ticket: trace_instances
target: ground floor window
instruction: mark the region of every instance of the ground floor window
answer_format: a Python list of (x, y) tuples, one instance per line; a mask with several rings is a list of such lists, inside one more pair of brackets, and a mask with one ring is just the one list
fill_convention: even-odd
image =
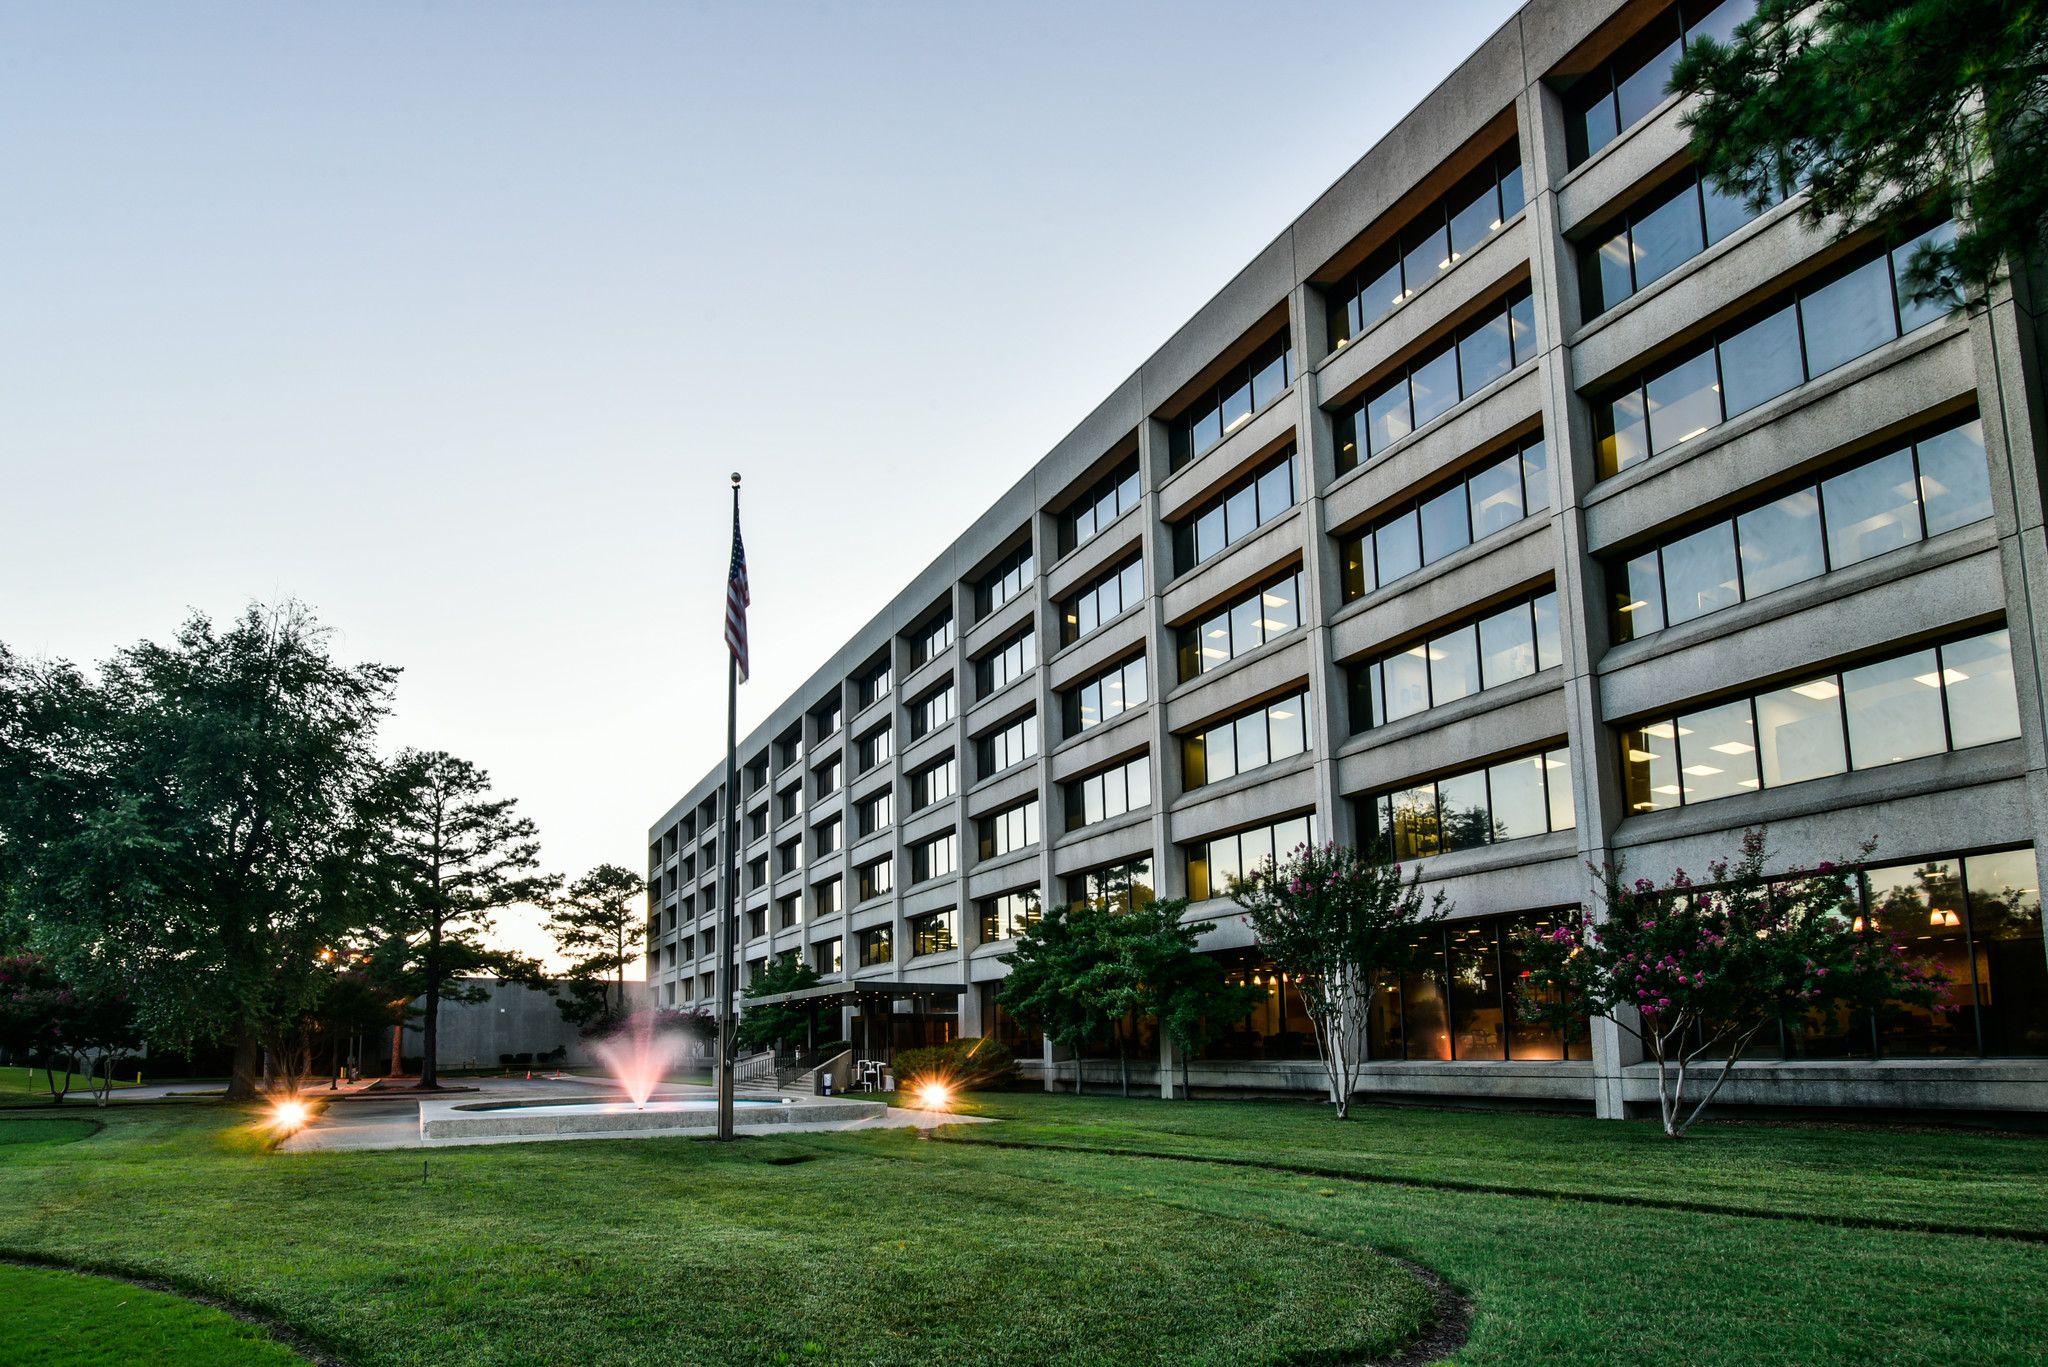
[(1311, 1021), (1303, 1007), (1298, 986), (1255, 949), (1222, 951), (1215, 956), (1225, 963), (1230, 982), (1264, 988), (1267, 1000), (1243, 1020), (1222, 1028), (1212, 1027), (1212, 1038), (1199, 1057), (1210, 1060), (1312, 1060), (1320, 1058)]
[(987, 982), (979, 985), (983, 1037), (995, 1039), (1007, 1046), (1019, 1057), (1037, 1057), (1043, 1052), (1042, 1033), (1033, 1023), (1020, 1021), (1003, 1007), (999, 999), (1000, 982)]
[(1550, 913), (1527, 913), (1517, 916), (1452, 921), (1429, 927), (1419, 936), (1420, 961), (1413, 971), (1388, 978), (1376, 993), (1370, 1013), (1368, 1048), (1373, 1059), (1565, 1060), (1590, 1058), (1590, 1046), (1582, 1029), (1568, 1045), (1556, 1028), (1525, 1021), (1517, 1010), (1512, 986), (1526, 974), (1511, 937), (1519, 927), (1548, 928), (1556, 923)]

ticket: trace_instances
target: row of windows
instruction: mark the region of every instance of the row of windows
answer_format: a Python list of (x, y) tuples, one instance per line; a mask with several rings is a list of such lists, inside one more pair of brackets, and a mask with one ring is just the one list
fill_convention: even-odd
[(1020, 595), (1031, 582), (1033, 575), (1033, 554), (1031, 544), (1027, 542), (1004, 557), (976, 586), (976, 609), (978, 618), (984, 617)]
[(994, 859), (1038, 843), (1040, 839), (1040, 813), (1038, 799), (1034, 797), (1007, 809), (978, 819), (978, 857), (982, 860)]
[(1295, 450), (1290, 446), (1284, 453), (1223, 492), (1173, 528), (1176, 574), (1184, 574), (1293, 507), (1301, 497)]
[(1380, 1059), (1562, 1060), (1590, 1058), (1590, 1044), (1583, 1038), (1568, 1046), (1556, 1025), (1538, 1025), (1521, 1018), (1513, 987), (1525, 970), (1512, 936), (1519, 930), (1547, 931), (1555, 927), (1554, 915), (1535, 913), (1512, 917), (1452, 921), (1424, 930), (1417, 942), (1421, 952), (1412, 970), (1383, 981), (1369, 1011), (1368, 1046), (1370, 1057)]
[(910, 733), (913, 739), (919, 738), (951, 722), (955, 716), (956, 698), (954, 686), (950, 678), (945, 684), (911, 704), (909, 710)]
[(893, 927), (885, 925), (860, 931), (857, 936), (859, 966), (865, 967), (889, 964), (893, 959)]
[(1517, 141), (1512, 140), (1449, 193), (1418, 214), (1396, 237), (1330, 290), (1328, 314), (1331, 351), (1342, 348), (1475, 250), (1524, 207), (1525, 196)]
[(958, 946), (956, 931), (956, 916), (954, 908), (947, 908), (912, 918), (909, 923), (912, 956), (917, 957), (954, 951)]
[(1793, 292), (1765, 306), (1763, 316), (1715, 332), (1701, 344), (1631, 380), (1621, 393), (1594, 405), (1599, 474), (1604, 478), (1668, 451), (1728, 420), (1949, 313), (1948, 301), (1911, 302), (1902, 295), (1897, 284), (1917, 248), (1925, 242), (1953, 238), (1953, 224), (1945, 224), (1916, 239)]
[(858, 740), (856, 748), (858, 771), (863, 774), (890, 760), (892, 753), (892, 729), (886, 725)]
[(1064, 734), (1073, 736), (1113, 719), (1125, 711), (1145, 704), (1148, 697), (1147, 659), (1140, 655), (1111, 668), (1062, 695)]
[(1559, 748), (1367, 798), (1360, 828), (1373, 830), (1396, 860), (1406, 860), (1570, 829), (1575, 825), (1568, 752)]
[(915, 631), (911, 644), (912, 669), (919, 668), (939, 657), (952, 647), (955, 640), (955, 624), (951, 610), (947, 609), (934, 619)]
[(1534, 301), (1525, 285), (1439, 346), (1405, 365), (1393, 378), (1335, 413), (1339, 474), (1380, 453), (1535, 355), (1536, 343)]
[(859, 709), (864, 710), (890, 693), (893, 683), (893, 665), (887, 659), (858, 678), (856, 685)]
[(893, 858), (886, 856), (861, 867), (858, 871), (858, 901), (865, 902), (893, 891)]
[(1340, 539), (1344, 598), (1348, 603), (1549, 507), (1546, 442), (1539, 436), (1527, 440), (1518, 448), (1443, 489), (1420, 496), (1361, 531)]
[(1181, 680), (1188, 681), (1297, 628), (1301, 622), (1299, 573), (1292, 573), (1219, 608), (1208, 618), (1180, 629), (1178, 646)]
[(888, 827), (893, 820), (893, 793), (891, 789), (886, 788), (859, 802), (856, 807), (858, 829), (860, 836), (864, 838)]
[(1315, 820), (1312, 813), (1185, 845), (1188, 897), (1197, 902), (1230, 895), (1232, 881), (1257, 871), (1269, 860), (1285, 861), (1300, 847), (1315, 843)]
[(909, 775), (910, 807), (912, 812), (920, 811), (955, 794), (957, 790), (957, 768), (954, 756), (949, 756)]
[(1727, 195), (1690, 172), (1630, 209), (1624, 216), (1603, 228), (1580, 251), (1582, 314), (1589, 321), (1754, 220), (1762, 212), (1740, 197)]
[(1032, 886), (979, 901), (976, 905), (981, 943), (987, 943), (1016, 938), (1041, 919), (1039, 888)]
[(1028, 628), (976, 662), (977, 696), (986, 698), (1021, 677), (1036, 666), (1035, 631)]
[(1059, 515), (1059, 548), (1062, 555), (1068, 554), (1091, 539), (1138, 503), (1140, 486), (1139, 458), (1134, 455), (1122, 462), (1077, 502)]
[(1142, 556), (1134, 554), (1096, 577), (1061, 604), (1060, 637), (1062, 646), (1070, 645), (1143, 600), (1145, 592)]
[(1155, 898), (1151, 858), (1146, 855), (1070, 876), (1066, 879), (1068, 902), (1131, 910)]
[(978, 778), (985, 779), (1037, 755), (1039, 750), (1038, 718), (1033, 714), (1021, 718), (997, 731), (976, 739)]
[(956, 833), (950, 831), (910, 846), (911, 883), (918, 884), (951, 874), (958, 869), (958, 838)]
[(1065, 788), (1066, 830), (1071, 831), (1145, 807), (1151, 802), (1149, 758), (1142, 755), (1125, 763), (1067, 784)]
[(1614, 613), (1616, 640), (1628, 641), (1990, 517), (1992, 512), (1981, 422), (1974, 421), (1861, 463), (1629, 559), (1622, 568)]
[(1185, 737), (1182, 742), (1184, 787), (1192, 789), (1293, 757), (1308, 750), (1310, 741), (1306, 723), (1307, 693), (1303, 692), (1278, 700)]
[(1813, 678), (1764, 693), (1626, 729), (1622, 734), (1625, 795), (1631, 811), (1645, 812), (1717, 799), (2017, 737), (2020, 728), (2008, 632), (2001, 629)]
[(1232, 368), (1212, 389), (1197, 398), (1192, 405), (1169, 425), (1170, 468), (1176, 470), (1214, 446), (1286, 390), (1293, 380), (1293, 357), (1289, 330), (1284, 325), (1279, 333), (1258, 348), (1248, 360)]
[(1672, 72), (1687, 41), (1706, 36), (1725, 43), (1737, 25), (1754, 13), (1754, 0), (1686, 0), (1661, 12), (1608, 60), (1578, 79), (1566, 93), (1567, 161), (1574, 168), (1640, 121), (1663, 102)]
[(1386, 654), (1352, 670), (1352, 714), (1354, 730), (1391, 723), (1562, 664), (1556, 593), (1551, 591), (1456, 626), (1406, 650)]

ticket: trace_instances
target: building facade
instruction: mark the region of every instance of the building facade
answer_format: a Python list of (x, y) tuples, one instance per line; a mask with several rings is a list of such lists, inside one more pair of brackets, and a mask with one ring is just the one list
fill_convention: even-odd
[[(1871, 837), (1870, 914), (1941, 957), (1956, 977), (1952, 1012), (1824, 1022), (1759, 1043), (1724, 1095), (1737, 1104), (2048, 1110), (2048, 986), (2034, 857), (2048, 813), (2037, 591), (2044, 581), (2039, 352), (2022, 279), (1965, 310), (1911, 300), (1900, 283), (1914, 244), (1832, 236), (1801, 223), (1796, 200), (1758, 212), (1699, 183), (1665, 76), (1687, 37), (1728, 32), (1748, 4), (1536, 0), (1494, 34), (741, 744), (739, 920), (748, 972), (792, 950), (833, 978), (963, 984), (956, 1016), (917, 1006), (919, 1031), (1016, 1034), (991, 992), (1016, 929), (1047, 903), (1107, 896), (1184, 896), (1233, 970), (1269, 988), (1269, 1006), (1189, 1066), (1195, 1087), (1316, 1088), (1321, 1076), (1299, 1007), (1220, 893), (1232, 872), (1305, 839), (1385, 840), (1454, 906), (1427, 968), (1381, 994), (1366, 1085), (1378, 1092), (1569, 1102), (1618, 1116), (1655, 1093), (1629, 1037), (1602, 1023), (1571, 1046), (1514, 1018), (1512, 926), (1590, 901), (1599, 864), (1659, 879), (1731, 854), (1746, 827), (1766, 826), (1779, 865), (1851, 856)], [(649, 983), (679, 1006), (713, 994), (720, 767), (650, 827)], [(1063, 1064), (1108, 1078), (1114, 1062)]]

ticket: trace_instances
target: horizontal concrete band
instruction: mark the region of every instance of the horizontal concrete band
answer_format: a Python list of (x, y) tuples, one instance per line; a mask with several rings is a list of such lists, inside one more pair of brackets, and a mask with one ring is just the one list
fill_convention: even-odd
[[(549, 1114), (550, 1108), (537, 1107), (488, 1112), (462, 1112), (458, 1103), (423, 1103), (421, 1107), (421, 1137), (431, 1139), (501, 1136), (599, 1134), (667, 1130), (682, 1132), (714, 1130), (717, 1123), (716, 1108), (684, 1111), (626, 1111), (601, 1114)], [(735, 1107), (735, 1124), (742, 1125), (848, 1123), (885, 1117), (888, 1107), (878, 1102), (820, 1101), (784, 1105)]]

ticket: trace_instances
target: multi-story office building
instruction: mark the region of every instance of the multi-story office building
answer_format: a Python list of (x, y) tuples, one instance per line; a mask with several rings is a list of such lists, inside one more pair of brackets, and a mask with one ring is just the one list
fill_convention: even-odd
[[(2036, 333), (2008, 289), (1966, 312), (1911, 302), (1899, 287), (1912, 244), (1830, 239), (1784, 202), (1759, 213), (1697, 181), (1665, 74), (1688, 35), (1728, 31), (1747, 3), (1535, 0), (1492, 36), (743, 742), (739, 825), (744, 960), (798, 952), (832, 979), (903, 991), (886, 1020), (1018, 1039), (991, 993), (1012, 935), (1050, 901), (1140, 895), (1190, 897), (1211, 949), (1270, 992), (1268, 1005), (1192, 1064), (1194, 1086), (1318, 1087), (1320, 1074), (1294, 991), (1261, 961), (1224, 890), (1232, 872), (1305, 839), (1386, 840), (1455, 906), (1422, 970), (1381, 994), (1366, 1085), (1374, 1091), (1578, 1101), (1615, 1115), (1653, 1086), (1611, 1026), (1570, 1045), (1515, 1018), (1511, 926), (1589, 900), (1604, 862), (1658, 879), (1733, 852), (1744, 828), (1766, 825), (1781, 863), (1851, 856), (1874, 835), (1868, 913), (1945, 962), (1955, 1011), (1822, 1022), (1759, 1042), (1725, 1096), (1732, 1102), (1994, 1109), (2048, 1108), (2048, 986), (2033, 852), (2048, 814), (2036, 595), (2046, 590)], [(718, 769), (651, 827), (649, 979), (679, 1003), (711, 994)]]

